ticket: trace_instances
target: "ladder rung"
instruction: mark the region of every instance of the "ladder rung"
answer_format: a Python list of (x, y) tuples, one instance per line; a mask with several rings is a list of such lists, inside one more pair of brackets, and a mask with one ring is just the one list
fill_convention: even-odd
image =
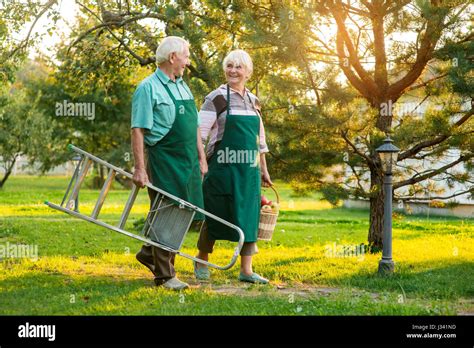
[(143, 236), (148, 237), (150, 227), (151, 227), (150, 221), (153, 220), (157, 212), (155, 208), (157, 207), (159, 199), (160, 200), (162, 200), (162, 195), (158, 193), (159, 194), (156, 194), (152, 204), (148, 213), (142, 230), (141, 233)]
[(126, 203), (124, 210), (122, 214), (118, 225), (116, 226), (120, 229), (123, 229), (128, 218), (131, 209), (133, 205), (139, 191), (139, 190), (138, 186), (134, 184), (131, 192)]
[(116, 172), (112, 169), (110, 169), (106, 180), (101, 190), (100, 194), (93, 211), (91, 215), (92, 218), (97, 219), (103, 204), (111, 186), (114, 178), (115, 178)]
[(78, 195), (80, 187), (81, 187), (82, 183), (86, 176), (92, 162), (89, 158), (85, 158), (83, 164), (76, 181), (74, 185), (74, 187), (69, 198), (66, 206), (70, 209), (74, 210), (69, 207), (69, 205), (71, 201), (75, 201)]
[(71, 187), (73, 183), (77, 178), (79, 171), (80, 168), (84, 160), (84, 156), (81, 156), (81, 158), (79, 162), (78, 162), (76, 166), (73, 174), (67, 188), (66, 192), (60, 205), (62, 207), (63, 207), (69, 194)]

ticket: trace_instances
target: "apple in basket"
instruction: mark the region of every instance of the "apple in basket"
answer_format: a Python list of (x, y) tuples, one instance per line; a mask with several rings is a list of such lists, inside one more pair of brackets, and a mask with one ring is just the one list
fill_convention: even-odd
[(270, 205), (263, 205), (261, 208), (261, 210), (268, 212), (272, 212), (273, 209), (272, 208)]
[(275, 213), (277, 213), (278, 212), (280, 207), (279, 208), (279, 203), (275, 202), (272, 202), (270, 206), (272, 211)]
[(265, 206), (266, 205), (271, 206), (273, 202), (268, 199), (263, 195), (261, 195), (261, 207)]

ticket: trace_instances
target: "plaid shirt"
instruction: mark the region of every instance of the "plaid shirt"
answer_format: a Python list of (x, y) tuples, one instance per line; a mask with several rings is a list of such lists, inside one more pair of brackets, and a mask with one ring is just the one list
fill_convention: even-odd
[[(222, 140), (225, 131), (227, 96), (227, 85), (223, 84), (208, 95), (207, 95), (199, 113), (201, 135), (203, 143), (208, 142), (206, 148), (206, 154), (208, 158), (213, 154), (216, 143)], [(230, 115), (257, 116), (260, 118), (260, 134), (259, 149), (260, 153), (264, 153), (269, 152), (265, 138), (265, 133), (261, 115), (261, 111), (258, 98), (246, 88), (244, 97), (236, 91), (230, 88)]]

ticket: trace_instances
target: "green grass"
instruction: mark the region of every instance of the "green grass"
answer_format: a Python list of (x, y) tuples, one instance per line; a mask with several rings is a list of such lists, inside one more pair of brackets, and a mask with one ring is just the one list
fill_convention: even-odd
[[(8, 258), (0, 261), (0, 315), (106, 315), (110, 314), (153, 315), (451, 315), (473, 312), (474, 282), (474, 220), (413, 216), (397, 216), (394, 222), (393, 256), (396, 263), (396, 273), (390, 277), (377, 276), (377, 267), (381, 254), (365, 254), (360, 257), (329, 257), (327, 246), (358, 245), (367, 241), (368, 211), (332, 207), (315, 195), (304, 197), (294, 196), (287, 185), (278, 183), (282, 207), (273, 241), (259, 243), (260, 253), (254, 257), (254, 269), (271, 280), (271, 286), (250, 286), (237, 282), (239, 264), (227, 271), (212, 270), (212, 282), (200, 285), (193, 278), (191, 261), (177, 256), (176, 267), (179, 277), (191, 284), (191, 288), (177, 294), (154, 286), (150, 272), (135, 260), (134, 255), (141, 245), (139, 241), (53, 210), (44, 205), (45, 199), (59, 204), (69, 181), (61, 177), (12, 177), (0, 193), (0, 246), (25, 244), (38, 247), (38, 259)], [(129, 192), (117, 187), (108, 196), (101, 218), (106, 222), (117, 223)], [(147, 194), (141, 191), (125, 229), (133, 230), (133, 223), (146, 215), (148, 204)], [(230, 243), (220, 242), (210, 261), (225, 265), (230, 259), (233, 249)], [(81, 212), (91, 213), (98, 194), (97, 190), (83, 189), (80, 196)], [(190, 255), (196, 252), (197, 233), (188, 233), (182, 250)], [(266, 196), (273, 199), (272, 193), (267, 191)]]

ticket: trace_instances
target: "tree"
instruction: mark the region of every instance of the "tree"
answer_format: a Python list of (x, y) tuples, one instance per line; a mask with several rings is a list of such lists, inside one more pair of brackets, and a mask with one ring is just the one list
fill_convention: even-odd
[[(9, 2), (5, 1), (0, 2), (0, 81), (4, 82), (7, 81), (13, 82), (16, 70), (21, 66), (27, 55), (29, 48), (35, 44), (41, 39), (41, 35), (35, 32), (34, 30), (40, 18), (47, 15), (50, 20), (49, 25), (49, 31), (53, 30), (59, 17), (58, 9), (53, 6), (59, 1), (55, 0), (49, 0), (44, 3), (37, 1), (31, 1), (25, 2), (13, 1)], [(29, 23), (29, 27), (26, 34), (22, 39), (18, 39), (14, 34), (16, 34)]]
[[(52, 7), (57, 1), (49, 1), (44, 5), (33, 2), (24, 3), (20, 2), (0, 2), (0, 80), (1, 84), (0, 91), (0, 154), (5, 172), (0, 182), (0, 189), (4, 186), (10, 175), (19, 157), (27, 154), (31, 166), (41, 157), (49, 142), (51, 133), (47, 120), (38, 108), (39, 99), (37, 94), (29, 95), (24, 88), (23, 81), (17, 81), (18, 74), (24, 73), (35, 65), (27, 60), (27, 49), (41, 38), (38, 34), (33, 33), (33, 29), (39, 18), (47, 12), (53, 25), (57, 18), (57, 13)], [(32, 22), (30, 29), (22, 40), (18, 40), (15, 35), (28, 21)]]
[[(383, 207), (382, 172), (380, 162), (375, 150), (381, 143), (386, 134), (390, 134), (402, 151), (399, 156), (394, 185), (395, 199), (432, 199), (435, 187), (423, 185), (428, 180), (446, 180), (464, 185), (465, 189), (448, 197), (434, 195), (438, 200), (473, 192), (473, 173), (472, 168), (474, 153), (472, 114), (473, 81), (472, 77), (474, 48), (472, 31), (466, 30), (470, 5), (469, 1), (452, 3), (437, 1), (347, 1), (315, 1), (309, 9), (296, 6), (271, 5), (265, 6), (273, 22), (263, 34), (259, 33), (260, 39), (275, 47), (293, 68), (270, 78), (265, 89), (275, 96), (269, 105), (275, 115), (271, 118), (272, 130), (279, 135), (276, 154), (280, 168), (289, 179), (307, 184), (303, 188), (319, 189), (332, 201), (346, 197), (364, 198), (370, 200), (370, 226), (368, 239), (373, 251), (382, 248)], [(401, 114), (393, 111), (392, 106), (403, 106), (409, 95), (417, 101), (412, 110)], [(423, 103), (431, 103), (424, 117), (416, 117), (416, 109)], [(441, 165), (436, 161), (448, 158), (449, 151), (455, 149), (459, 152), (455, 158)], [(334, 28), (334, 37), (328, 37), (320, 27), (325, 25), (327, 30)], [(342, 71), (348, 83), (338, 82), (337, 71)], [(465, 165), (465, 171), (451, 171), (459, 165)], [(418, 197), (422, 192), (430, 192), (432, 196)], [(290, 108), (281, 108), (286, 99)], [(414, 36), (413, 40), (401, 40), (410, 35)], [(334, 168), (328, 176), (327, 167)], [(351, 175), (347, 177), (346, 168), (350, 170)]]
[[(83, 42), (81, 55), (69, 56), (64, 54), (67, 47), (60, 47), (56, 58), (59, 62), (58, 66), (49, 61), (51, 74), (46, 78), (29, 79), (27, 86), (30, 95), (40, 92), (39, 106), (53, 129), (51, 143), (41, 159), (43, 172), (53, 167), (70, 159), (70, 154), (65, 151), (65, 145), (71, 143), (110, 162), (129, 170), (131, 166), (130, 133), (130, 103), (134, 86), (131, 81), (132, 68), (120, 68), (123, 61), (119, 53), (110, 49), (104, 42), (99, 45), (95, 42)], [(101, 166), (97, 165), (94, 169), (93, 188), (101, 187), (105, 180), (106, 173)], [(65, 105), (78, 105), (89, 111), (72, 115), (65, 115)], [(117, 180), (124, 184), (123, 178), (118, 175)], [(94, 54), (89, 49), (95, 45)]]
[(38, 98), (32, 100), (26, 94), (20, 83), (13, 85), (3, 85), (0, 91), (0, 153), (2, 157), (2, 162), (5, 172), (0, 181), (0, 189), (4, 186), (10, 175), (19, 157), (23, 155), (28, 155), (30, 165), (34, 164), (38, 159), (42, 157), (42, 151), (47, 148), (51, 134), (51, 129), (46, 118), (38, 108)]

